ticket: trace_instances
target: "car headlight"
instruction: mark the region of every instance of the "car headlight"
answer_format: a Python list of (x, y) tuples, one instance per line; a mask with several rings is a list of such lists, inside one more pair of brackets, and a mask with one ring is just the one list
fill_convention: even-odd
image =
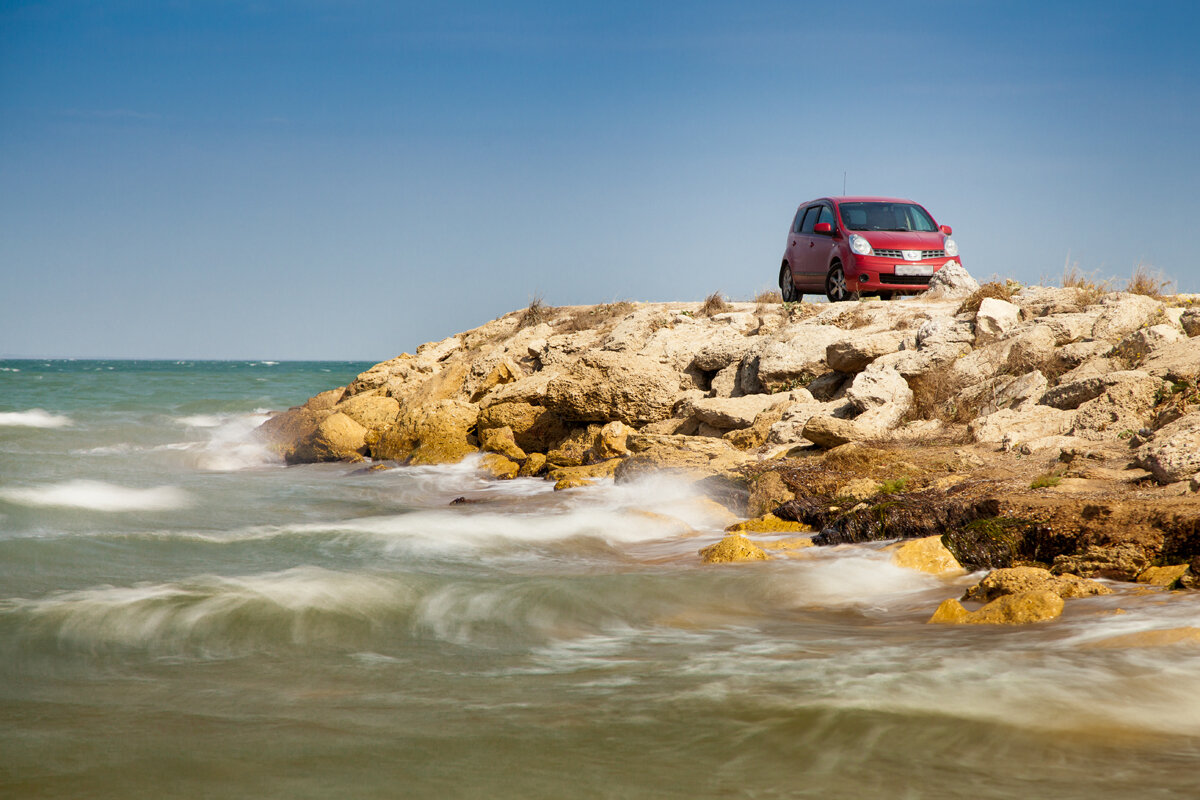
[(947, 256), (953, 257), (958, 256), (958, 247), (956, 242), (951, 237), (946, 237), (944, 243), (944, 250)]
[(866, 256), (873, 255), (873, 251), (867, 239), (859, 234), (851, 234), (849, 238), (850, 249), (856, 254)]

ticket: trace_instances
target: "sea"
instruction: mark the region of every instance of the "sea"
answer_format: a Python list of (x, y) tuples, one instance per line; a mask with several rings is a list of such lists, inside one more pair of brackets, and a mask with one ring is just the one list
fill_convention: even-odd
[(369, 469), (370, 463), (286, 466), (253, 435), (269, 414), (348, 381), (370, 364), (341, 362), (0, 360), (0, 798), (1200, 798), (1200, 645), (1140, 646), (1129, 635), (1200, 624), (1200, 596), (1120, 587), (1116, 595), (1070, 600), (1061, 619), (1025, 627), (927, 625), (939, 602), (959, 595), (981, 575), (937, 576), (895, 567), (884, 545), (811, 548), (763, 563), (703, 565), (696, 551), (720, 538), (727, 519), (688, 482), (668, 475), (557, 492), (547, 480), (486, 480), (470, 460), (454, 466)]

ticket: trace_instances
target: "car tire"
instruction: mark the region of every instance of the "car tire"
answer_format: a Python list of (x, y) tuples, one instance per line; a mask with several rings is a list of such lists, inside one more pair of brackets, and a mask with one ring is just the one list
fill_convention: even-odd
[(844, 270), (840, 262), (834, 262), (827, 275), (825, 285), (827, 297), (830, 302), (855, 301), (860, 299), (860, 293), (848, 291)]
[(781, 295), (784, 302), (798, 302), (802, 299), (802, 295), (796, 289), (791, 271), (790, 265), (784, 262), (781, 268), (778, 282), (781, 291)]

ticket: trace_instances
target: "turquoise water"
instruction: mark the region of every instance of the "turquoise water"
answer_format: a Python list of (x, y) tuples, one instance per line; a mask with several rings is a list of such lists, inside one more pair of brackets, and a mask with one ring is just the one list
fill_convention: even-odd
[(930, 576), (893, 567), (881, 548), (828, 548), (780, 562), (704, 567), (695, 551), (718, 538), (724, 521), (684, 483), (668, 479), (556, 493), (543, 481), (488, 482), (471, 465), (367, 471), (355, 465), (283, 466), (252, 437), (265, 414), (347, 381), (369, 365), (344, 363), (0, 361), (0, 797), (459, 797), (1195, 798), (1200, 791), (1200, 648), (1096, 648), (1111, 635), (1200, 624), (1198, 597), (1131, 593), (1069, 601), (1064, 618), (1030, 628), (935, 628), (923, 624), (942, 599), (960, 594), (973, 578)]

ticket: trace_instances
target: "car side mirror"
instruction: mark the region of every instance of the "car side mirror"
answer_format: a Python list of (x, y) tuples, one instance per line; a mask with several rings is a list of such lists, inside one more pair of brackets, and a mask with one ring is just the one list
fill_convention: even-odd
[(940, 231), (944, 234), (948, 236), (952, 234), (952, 228), (947, 225), (940, 225)]
[(814, 229), (815, 233), (827, 235), (831, 235), (833, 231), (832, 224), (827, 222), (822, 222), (815, 224)]

